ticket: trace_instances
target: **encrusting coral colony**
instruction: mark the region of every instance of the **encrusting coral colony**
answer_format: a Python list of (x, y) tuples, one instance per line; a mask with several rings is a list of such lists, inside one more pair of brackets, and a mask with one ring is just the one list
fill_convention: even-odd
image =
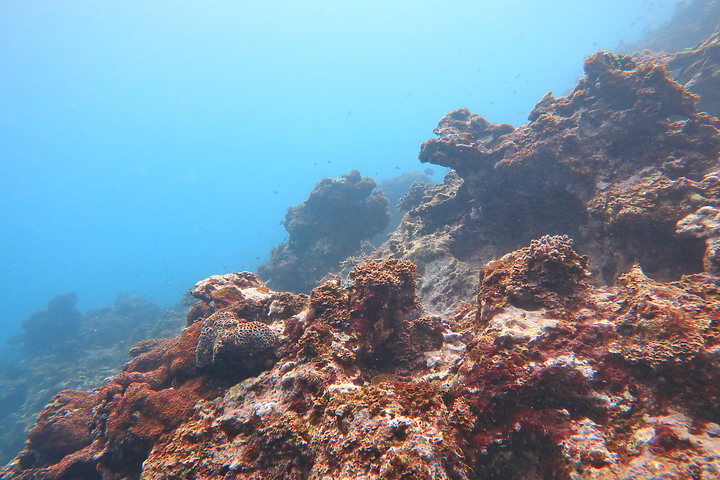
[[(420, 160), (453, 168), (442, 183), (428, 190), (384, 244), (351, 269), (348, 282), (329, 278), (306, 295), (273, 291), (257, 275), (245, 272), (211, 277), (195, 285), (186, 327), (178, 338), (143, 342), (120, 373), (92, 392), (65, 390), (53, 397), (30, 432), (25, 449), (1, 472), (2, 479), (436, 479), (720, 479), (720, 181), (720, 119), (696, 109), (697, 96), (670, 78), (661, 64), (601, 52), (586, 59), (585, 76), (569, 95), (557, 99), (548, 94), (537, 104), (525, 126), (495, 125), (463, 108), (446, 115), (421, 151)], [(720, 65), (718, 39), (703, 44), (705, 62)], [(696, 78), (694, 84), (707, 85), (713, 78)], [(345, 181), (364, 182), (357, 174)]]

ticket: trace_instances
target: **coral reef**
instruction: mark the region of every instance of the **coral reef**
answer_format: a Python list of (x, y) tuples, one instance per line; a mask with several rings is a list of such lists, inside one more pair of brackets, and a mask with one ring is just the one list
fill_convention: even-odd
[[(182, 326), (187, 309), (179, 306), (161, 312), (156, 305), (140, 297), (121, 295), (113, 305), (89, 311), (82, 316), (74, 307), (76, 299), (74, 294), (63, 294), (50, 301), (47, 310), (34, 313), (23, 323), (28, 329), (14, 340), (25, 343), (12, 360), (8, 360), (0, 376), (0, 462), (5, 463), (14, 457), (22, 449), (26, 437), (37, 416), (56, 392), (68, 389), (88, 390), (99, 387), (104, 380), (118, 373), (122, 364), (128, 359), (128, 349), (133, 357), (163, 341), (153, 337), (175, 337)], [(39, 324), (56, 325), (60, 333), (55, 332), (55, 338), (49, 338), (48, 334), (54, 332), (53, 327), (42, 330)], [(42, 349), (37, 348), (40, 343), (46, 346)]]
[[(116, 375), (92, 393), (65, 390), (51, 400), (31, 432), (25, 450), (1, 472), (2, 478), (95, 479), (261, 478), (278, 479), (432, 478), (454, 480), (487, 478), (590, 479), (717, 478), (720, 474), (720, 386), (712, 380), (720, 373), (720, 280), (708, 274), (695, 274), (669, 284), (653, 281), (635, 266), (613, 287), (594, 287), (587, 281), (588, 258), (576, 253), (568, 236), (545, 236), (484, 266), (475, 301), (442, 318), (424, 316), (416, 299), (416, 269), (410, 261), (390, 259), (360, 264), (351, 272), (352, 286), (328, 280), (306, 297), (273, 292), (250, 273), (214, 277), (199, 283), (192, 292), (211, 314), (190, 323), (179, 338), (149, 344)], [(273, 359), (248, 372), (245, 361), (269, 348)], [(252, 333), (242, 339), (238, 329), (245, 325)], [(230, 361), (216, 359), (227, 348)], [(251, 320), (241, 317), (242, 312), (255, 312)], [(228, 303), (212, 306), (219, 297)]]
[(77, 296), (73, 293), (65, 293), (55, 297), (49, 301), (46, 310), (34, 312), (22, 322), (23, 333), (11, 339), (12, 343), (22, 343), (23, 351), (29, 355), (45, 354), (49, 351), (70, 351), (77, 347), (78, 334), (80, 327), (82, 316), (75, 306), (77, 302)]
[(326, 178), (321, 180), (302, 204), (289, 208), (283, 223), (289, 235), (288, 241), (274, 248), (269, 262), (258, 267), (259, 274), (275, 289), (307, 293), (329, 272), (338, 267), (340, 261), (360, 251), (363, 243), (384, 230), (390, 219), (387, 199), (376, 188), (376, 183), (370, 177), (362, 177), (359, 171), (354, 170), (338, 179)]
[[(91, 392), (65, 390), (53, 397), (30, 432), (25, 449), (0, 472), (7, 479), (306, 479), (564, 479), (569, 480), (689, 478), (720, 479), (720, 279), (717, 275), (720, 204), (720, 120), (696, 109), (697, 98), (656, 63), (600, 52), (586, 59), (585, 76), (571, 93), (558, 99), (548, 93), (536, 106), (525, 126), (495, 125), (463, 108), (447, 114), (421, 149), (420, 160), (452, 168), (440, 185), (417, 187), (404, 203), (409, 209), (386, 243), (355, 263), (362, 239), (382, 229), (380, 217), (387, 218), (387, 204), (373, 193), (374, 183), (355, 172), (340, 179), (323, 179), (304, 204), (289, 210), (285, 223), (291, 238), (260, 271), (276, 287), (309, 291), (309, 295), (273, 291), (251, 272), (212, 276), (190, 291), (195, 300), (179, 338), (140, 341), (122, 371)], [(348, 280), (330, 279), (316, 285), (328, 270), (345, 268)], [(346, 212), (368, 207), (349, 221)]]
[(420, 161), (453, 168), (443, 183), (430, 189), (419, 205), (410, 210), (386, 243), (364, 258), (394, 258), (411, 260), (418, 265), (420, 295), (424, 308), (436, 314), (445, 314), (472, 294), (473, 274), (484, 264), (543, 235), (570, 235), (578, 249), (590, 255), (589, 271), (598, 282), (610, 283), (637, 262), (652, 278), (672, 281), (684, 274), (701, 273), (706, 249), (703, 239), (676, 233), (676, 223), (702, 206), (720, 207), (720, 191), (718, 181), (720, 142), (720, 120), (694, 109), (697, 97), (669, 78), (664, 67), (649, 63), (638, 63), (629, 57), (600, 52), (585, 59), (586, 75), (569, 95), (557, 99), (548, 93), (529, 114), (530, 122), (518, 128), (505, 124), (495, 125), (463, 108), (443, 116), (435, 132), (439, 136), (422, 144)]

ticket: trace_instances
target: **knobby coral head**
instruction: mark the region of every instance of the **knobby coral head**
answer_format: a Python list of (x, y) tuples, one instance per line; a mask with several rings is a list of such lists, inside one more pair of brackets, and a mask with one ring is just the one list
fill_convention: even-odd
[(529, 246), (508, 254), (497, 260), (488, 263), (481, 271), (481, 283), (478, 293), (481, 319), (487, 320), (494, 309), (508, 302), (521, 308), (534, 309), (542, 307), (555, 308), (564, 304), (575, 290), (586, 286), (583, 280), (587, 275), (588, 257), (577, 254), (572, 247), (572, 239), (565, 235), (545, 236), (533, 241)]

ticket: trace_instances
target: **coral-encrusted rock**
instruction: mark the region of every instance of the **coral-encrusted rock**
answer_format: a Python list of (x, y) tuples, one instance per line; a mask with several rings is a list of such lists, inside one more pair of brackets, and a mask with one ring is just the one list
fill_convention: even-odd
[(586, 287), (582, 280), (587, 276), (588, 257), (577, 254), (572, 248), (572, 240), (565, 236), (545, 236), (538, 240), (533, 240), (529, 246), (506, 255), (500, 259), (489, 263), (482, 269), (481, 284), (478, 295), (481, 318), (488, 319), (494, 309), (507, 303), (526, 309), (541, 308), (557, 308), (573, 297), (576, 289)]
[(705, 254), (703, 258), (703, 265), (706, 272), (716, 275), (720, 275), (720, 209), (715, 207), (705, 206), (699, 209), (695, 212), (678, 221), (676, 230), (678, 234), (687, 234), (697, 238), (704, 239), (706, 244)]
[(383, 369), (391, 365), (395, 366), (406, 364), (418, 356), (419, 351), (439, 348), (442, 344), (442, 326), (430, 319), (409, 320), (408, 315), (418, 308), (415, 292), (416, 278), (416, 268), (414, 264), (406, 260), (389, 259), (380, 261), (370, 261), (356, 267), (349, 275), (354, 282), (354, 287), (350, 302), (350, 320), (353, 332), (359, 342), (361, 358), (374, 368)]
[(621, 353), (628, 360), (655, 366), (665, 363), (682, 364), (698, 356), (705, 344), (705, 332), (709, 330), (714, 318), (718, 320), (714, 312), (704, 312), (702, 306), (704, 300), (681, 289), (673, 286), (657, 284), (645, 276), (637, 265), (628, 273), (620, 277), (619, 281), (630, 294), (628, 306), (620, 311), (622, 315), (616, 319), (615, 329), (622, 336), (613, 347), (613, 351)]
[[(453, 315), (441, 319), (424, 316), (416, 308), (414, 266), (407, 261), (385, 260), (358, 265), (353, 274), (355, 285), (345, 288), (335, 280), (315, 288), (303, 310), (284, 318), (269, 311), (249, 323), (237, 315), (246, 296), (241, 287), (236, 302), (189, 326), (179, 338), (151, 345), (97, 393), (62, 392), (40, 417), (25, 451), (0, 473), (3, 479), (179, 479), (374, 479), (401, 478), (467, 480), (482, 478), (635, 479), (720, 477), (720, 383), (720, 279), (706, 274), (691, 275), (669, 285), (652, 281), (636, 267), (614, 287), (594, 287), (584, 281), (587, 259), (574, 251), (567, 236), (545, 237), (486, 266), (475, 305), (464, 305)], [(228, 389), (213, 373), (216, 363), (197, 369), (196, 347), (200, 342), (212, 358), (210, 344), (200, 338), (202, 327), (215, 326), (214, 347), (225, 329), (254, 322), (284, 334), (287, 346), (278, 350), (279, 361)], [(268, 289), (263, 305), (284, 298)]]
[(338, 268), (340, 261), (359, 252), (364, 241), (383, 231), (390, 219), (387, 199), (376, 187), (376, 183), (370, 177), (362, 177), (359, 171), (354, 170), (338, 179), (326, 178), (321, 180), (302, 204), (289, 208), (283, 223), (289, 234), (288, 242), (274, 248), (269, 262), (259, 266), (260, 275), (275, 289), (299, 292), (308, 292), (330, 271)]
[(703, 240), (676, 233), (676, 223), (702, 206), (720, 206), (720, 190), (715, 172), (720, 171), (720, 121), (695, 109), (696, 97), (670, 78), (663, 67), (651, 63), (639, 64), (631, 58), (600, 52), (585, 59), (586, 75), (569, 95), (557, 99), (548, 93), (531, 112), (529, 123), (517, 128), (493, 124), (463, 108), (445, 115), (434, 132), (439, 136), (422, 144), (420, 161), (452, 167), (460, 177), (450, 176), (407, 214), (397, 231), (371, 256), (414, 260), (420, 273), (419, 289), (424, 306), (440, 312), (468, 297), (468, 272), (543, 235), (568, 234), (595, 262), (588, 266), (598, 281), (610, 283), (637, 262), (655, 279), (670, 280), (702, 271)]
[(253, 320), (263, 315), (267, 312), (270, 291), (264, 284), (257, 275), (249, 272), (242, 272), (223, 275), (214, 275), (197, 283), (189, 293), (195, 298), (203, 302), (202, 306), (194, 306), (188, 314), (188, 319), (192, 317), (194, 321), (201, 317), (204, 312), (219, 310), (232, 305), (233, 312), (244, 319)]

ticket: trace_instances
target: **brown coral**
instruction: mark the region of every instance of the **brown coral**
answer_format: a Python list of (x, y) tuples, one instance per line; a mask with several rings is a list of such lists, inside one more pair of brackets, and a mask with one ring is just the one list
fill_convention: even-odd
[(254, 321), (249, 322), (238, 319), (232, 312), (225, 311), (214, 314), (204, 321), (203, 327), (199, 337), (195, 352), (197, 366), (201, 368), (208, 367), (219, 368), (223, 371), (235, 368), (244, 375), (266, 366), (275, 356), (279, 341), (278, 335), (269, 328), (265, 323)]

